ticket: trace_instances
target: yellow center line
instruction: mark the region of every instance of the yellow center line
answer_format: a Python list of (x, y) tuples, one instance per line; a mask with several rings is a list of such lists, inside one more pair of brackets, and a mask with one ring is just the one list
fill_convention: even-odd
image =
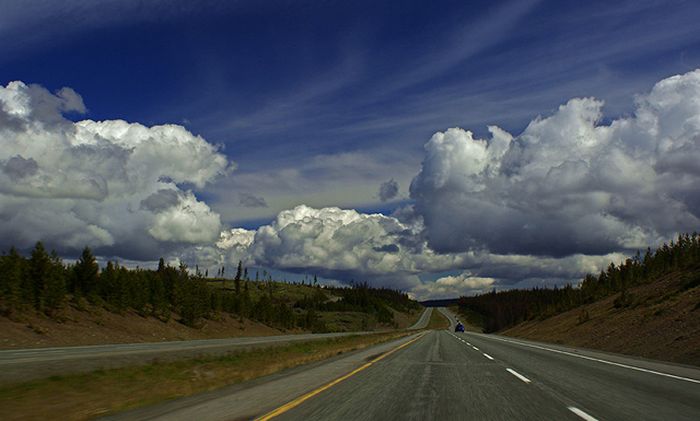
[(399, 350), (411, 344), (424, 336), (427, 333), (422, 333), (421, 335), (409, 341), (404, 343), (393, 349), (368, 362), (356, 369), (334, 380), (329, 383), (303, 395), (276, 409), (255, 420), (257, 421), (266, 421), (278, 416), (298, 406), (307, 400), (315, 396), (339, 383), (364, 370), (379, 361)]

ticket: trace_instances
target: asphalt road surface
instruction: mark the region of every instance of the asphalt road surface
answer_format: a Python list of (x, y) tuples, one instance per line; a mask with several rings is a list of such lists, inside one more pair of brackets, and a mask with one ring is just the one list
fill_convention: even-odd
[[(291, 342), (312, 340), (359, 334), (366, 334), (375, 332), (352, 332), (348, 333), (302, 334), (255, 337), (246, 337), (200, 340), (82, 346), (4, 350), (0, 350), (0, 382), (7, 382), (27, 380), (61, 374), (92, 371), (98, 369), (114, 368), (137, 364), (149, 363), (155, 360), (164, 361), (203, 355), (220, 355), (235, 350), (286, 344)], [(432, 308), (426, 308), (419, 319), (409, 330), (423, 329), (428, 324)]]
[(122, 414), (112, 419), (214, 420), (249, 419), (268, 415), (277, 420), (482, 420), (700, 420), (700, 370), (695, 368), (513, 339), (505, 337), (442, 330), (416, 334), (406, 338), (356, 353), (212, 392)]

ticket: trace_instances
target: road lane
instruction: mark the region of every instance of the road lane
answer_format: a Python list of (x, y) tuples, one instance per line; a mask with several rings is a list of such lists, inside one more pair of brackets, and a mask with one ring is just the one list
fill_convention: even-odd
[(572, 407), (572, 412), (583, 412), (597, 419), (614, 420), (700, 420), (700, 369), (654, 361), (647, 361), (619, 355), (539, 343), (498, 336), (467, 332), (451, 334), (467, 348), (475, 353), (486, 353), (499, 363), (504, 365), (530, 380), (533, 387)]
[(418, 320), (412, 326), (407, 329), (409, 330), (414, 330), (423, 329), (428, 326), (433, 309), (432, 307), (427, 307), (423, 312)]
[(249, 420), (264, 414), (349, 373), (386, 352), (390, 351), (423, 334), (417, 333), (410, 336), (351, 353), (342, 355), (326, 360), (283, 371), (269, 376), (226, 387), (221, 389), (163, 403), (149, 407), (141, 408), (103, 418), (112, 421), (148, 420), (181, 421), (197, 420), (202, 421)]
[[(223, 420), (259, 417), (281, 407), (274, 420), (337, 420), (356, 419), (379, 420), (429, 419), (538, 420), (542, 419), (573, 420), (671, 420), (700, 419), (700, 384), (622, 367), (619, 362), (635, 363), (627, 357), (608, 355), (618, 366), (587, 359), (591, 351), (549, 346), (492, 335), (452, 332), (456, 317), (444, 309), (439, 309), (451, 319), (452, 330), (432, 331), (361, 351), (213, 392), (119, 415), (111, 419)], [(700, 378), (700, 370), (646, 361), (655, 369), (673, 371)], [(357, 368), (417, 337), (416, 341), (358, 371)], [(301, 396), (309, 396), (295, 405), (285, 405)]]
[(484, 352), (531, 380), (533, 385), (544, 392), (576, 407), (581, 408), (596, 418), (610, 420), (648, 419), (652, 420), (695, 420), (700, 419), (700, 384), (657, 375), (550, 351), (497, 340), (488, 336), (470, 333), (460, 334), (455, 335), (464, 338)]
[(551, 419), (578, 419), (566, 407), (539, 390), (531, 387), (512, 376), (502, 367), (462, 344), (446, 331), (433, 331), (410, 346), (309, 400), (276, 418), (280, 420), (341, 420), (356, 419), (379, 420), (416, 420), (437, 419), (441, 420), (466, 419), (484, 420), (511, 419), (528, 420)]

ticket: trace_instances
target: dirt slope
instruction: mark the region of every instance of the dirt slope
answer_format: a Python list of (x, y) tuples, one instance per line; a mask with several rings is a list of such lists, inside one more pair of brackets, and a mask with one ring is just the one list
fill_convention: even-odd
[(619, 294), (541, 321), (529, 321), (499, 333), (507, 335), (542, 341), (595, 349), (700, 366), (700, 286), (688, 288), (687, 277), (698, 277), (698, 273), (668, 275), (655, 282), (631, 289), (625, 306), (615, 306), (615, 300)]
[(220, 320), (206, 320), (201, 328), (190, 328), (172, 319), (164, 322), (152, 317), (142, 317), (133, 312), (127, 312), (122, 315), (110, 312), (98, 307), (91, 306), (83, 311), (68, 306), (64, 311), (62, 323), (39, 314), (29, 313), (17, 315), (14, 321), (5, 317), (0, 317), (0, 349), (104, 344), (109, 343), (153, 342), (177, 340), (205, 339), (226, 337), (278, 335), (285, 332), (245, 319), (242, 322), (223, 313)]
[[(62, 322), (34, 312), (16, 315), (11, 319), (0, 315), (0, 349), (88, 345), (118, 343), (153, 342), (179, 340), (206, 339), (243, 336), (265, 336), (304, 332), (300, 330), (281, 330), (247, 319), (240, 319), (221, 312), (219, 320), (205, 320), (202, 327), (196, 328), (187, 327), (175, 320), (176, 315), (166, 322), (150, 317), (142, 317), (132, 311), (121, 314), (112, 313), (100, 307), (88, 305), (80, 311), (68, 304), (62, 313)], [(392, 309), (395, 322), (393, 326), (381, 324), (363, 325), (362, 320), (367, 318), (367, 314), (351, 312), (323, 312), (319, 314), (334, 331), (385, 330), (394, 328), (402, 329), (412, 325), (422, 313), (422, 309), (404, 313)]]

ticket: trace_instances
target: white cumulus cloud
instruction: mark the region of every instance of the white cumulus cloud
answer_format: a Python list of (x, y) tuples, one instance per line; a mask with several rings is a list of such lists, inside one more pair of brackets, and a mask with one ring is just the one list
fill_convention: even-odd
[(11, 81), (6, 87), (0, 86), (0, 216), (3, 221), (0, 230), (3, 246), (27, 247), (40, 239), (61, 250), (72, 250), (88, 245), (118, 256), (146, 260), (156, 257), (165, 250), (185, 244), (213, 243), (218, 237), (222, 228), (219, 216), (183, 185), (199, 188), (230, 170), (231, 165), (215, 146), (178, 125), (145, 126), (120, 120), (99, 121), (85, 120), (73, 123), (62, 115), (67, 112), (84, 113), (85, 109), (82, 98), (70, 88), (64, 88), (53, 94), (41, 86)]
[(458, 275), (442, 277), (437, 279), (433, 282), (427, 282), (415, 288), (412, 292), (415, 296), (423, 300), (428, 299), (435, 299), (454, 298), (462, 296), (468, 296), (487, 292), (496, 284), (497, 280), (493, 278), (474, 276), (469, 272), (465, 272)]
[(415, 202), (415, 211), (423, 218), (429, 245), (439, 252), (458, 252), (483, 249), (500, 254), (531, 254), (549, 256), (565, 256), (577, 253), (598, 255), (647, 247), (680, 232), (696, 230), (700, 223), (700, 107), (700, 69), (693, 72), (659, 81), (648, 94), (637, 97), (635, 115), (614, 119), (608, 124), (601, 123), (603, 102), (592, 98), (571, 99), (550, 116), (534, 119), (521, 134), (515, 137), (496, 127), (490, 127), (491, 138), (476, 140), (470, 131), (458, 128), (436, 133), (425, 146), (426, 154), (420, 173), (413, 180), (410, 192)]

